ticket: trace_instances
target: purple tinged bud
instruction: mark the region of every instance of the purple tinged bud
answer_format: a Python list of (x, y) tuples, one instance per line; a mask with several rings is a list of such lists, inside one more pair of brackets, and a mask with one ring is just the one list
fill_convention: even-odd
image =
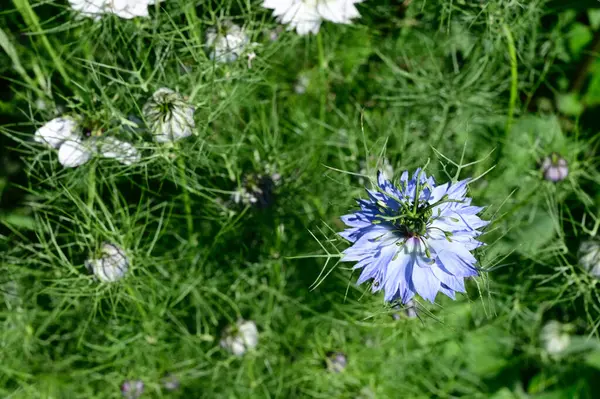
[(397, 321), (401, 319), (403, 315), (400, 311), (403, 311), (404, 316), (410, 319), (415, 318), (417, 317), (417, 313), (416, 306), (413, 300), (409, 300), (404, 306), (396, 305), (393, 308), (397, 311), (392, 314), (392, 318)]
[(163, 378), (162, 383), (163, 387), (168, 391), (175, 391), (175, 390), (179, 389), (180, 383), (177, 377), (170, 373), (169, 373)]
[(144, 385), (143, 381), (139, 380), (128, 380), (123, 382), (121, 386), (121, 391), (124, 398), (129, 399), (137, 399), (141, 396), (144, 391)]
[(567, 161), (563, 158), (557, 153), (552, 153), (552, 154), (543, 159), (541, 168), (545, 179), (552, 182), (558, 182), (564, 180), (568, 175), (569, 170)]
[(343, 371), (346, 367), (347, 363), (347, 359), (346, 355), (341, 352), (329, 352), (327, 355), (326, 364), (327, 370), (334, 373), (339, 373)]

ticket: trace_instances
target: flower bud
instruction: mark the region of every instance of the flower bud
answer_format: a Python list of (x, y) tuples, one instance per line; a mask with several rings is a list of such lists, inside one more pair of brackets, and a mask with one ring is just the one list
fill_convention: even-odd
[(88, 259), (85, 264), (89, 271), (93, 273), (97, 279), (103, 282), (114, 282), (119, 280), (124, 277), (128, 269), (129, 261), (123, 250), (114, 244), (106, 242), (102, 244), (101, 253), (101, 257), (98, 259)]
[(125, 399), (137, 399), (141, 396), (144, 391), (144, 385), (143, 381), (139, 380), (128, 380), (123, 382), (121, 386), (121, 390), (122, 394)]
[(579, 264), (591, 275), (597, 278), (600, 278), (600, 239), (593, 239), (591, 240), (587, 240), (582, 242), (579, 249)]
[(565, 325), (562, 324), (556, 321), (548, 321), (543, 327), (540, 334), (540, 340), (543, 346), (543, 348), (550, 356), (557, 356), (563, 352), (568, 346), (571, 340), (570, 336), (566, 331)]
[(237, 356), (241, 356), (248, 350), (256, 347), (258, 343), (258, 331), (254, 321), (249, 321), (239, 320), (235, 326), (228, 326), (224, 331), (223, 337), (220, 342), (220, 346)]
[(557, 153), (553, 153), (545, 158), (544, 159), (541, 168), (545, 179), (552, 182), (558, 182), (563, 180), (567, 177), (569, 172), (568, 165), (567, 161), (563, 158)]
[(326, 366), (328, 371), (335, 373), (340, 373), (346, 368), (347, 364), (347, 358), (345, 354), (341, 352), (328, 352), (326, 360)]

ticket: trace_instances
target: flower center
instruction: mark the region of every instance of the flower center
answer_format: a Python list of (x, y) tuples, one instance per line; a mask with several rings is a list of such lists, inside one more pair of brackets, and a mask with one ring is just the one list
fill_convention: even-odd
[(420, 205), (414, 213), (404, 214), (398, 216), (403, 216), (393, 223), (394, 227), (405, 237), (420, 237), (425, 235), (427, 231), (427, 226), (432, 214), (431, 208), (425, 204), (424, 205)]

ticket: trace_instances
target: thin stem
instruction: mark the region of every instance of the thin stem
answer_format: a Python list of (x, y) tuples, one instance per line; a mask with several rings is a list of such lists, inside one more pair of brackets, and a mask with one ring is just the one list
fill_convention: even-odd
[(89, 170), (87, 182), (88, 189), (87, 202), (87, 206), (90, 213), (93, 209), (95, 199), (96, 191), (96, 180), (95, 178), (96, 168), (95, 164), (92, 164)]
[(54, 48), (46, 36), (43, 32), (37, 16), (31, 6), (28, 0), (13, 0), (14, 4), (19, 11), (29, 28), (36, 33), (52, 59), (56, 68), (67, 85), (70, 85), (70, 78), (63, 66), (62, 60), (54, 50)]
[(506, 24), (504, 24), (503, 28), (507, 41), (510, 60), (511, 74), (511, 82), (509, 106), (505, 131), (506, 136), (508, 140), (512, 126), (518, 91), (518, 78), (517, 61), (516, 50), (514, 40), (511, 32)]
[[(185, 10), (185, 15), (191, 35), (195, 42), (195, 46), (198, 46), (198, 48), (202, 48), (203, 46), (201, 26), (198, 22), (199, 21), (194, 4), (190, 4)], [(200, 51), (199, 54), (204, 54), (204, 52)]]
[(320, 127), (320, 133), (323, 134), (324, 132), (324, 127), (326, 110), (327, 92), (328, 86), (326, 68), (322, 35), (322, 33), (317, 34), (318, 57), (321, 82), (320, 111), (319, 115)]
[(178, 155), (177, 159), (177, 163), (183, 194), (183, 198), (188, 234), (188, 239), (193, 242), (193, 233), (194, 233), (192, 212), (191, 207), (191, 201), (190, 196), (188, 190), (188, 183), (187, 176), (185, 172), (185, 164), (182, 156)]

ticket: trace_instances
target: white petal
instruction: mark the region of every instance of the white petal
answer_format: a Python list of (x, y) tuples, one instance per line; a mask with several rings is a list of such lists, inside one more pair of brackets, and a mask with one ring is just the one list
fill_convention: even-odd
[(249, 349), (255, 348), (258, 343), (258, 332), (256, 325), (253, 321), (247, 321), (239, 320), (236, 324), (236, 326), (230, 326), (225, 329), (225, 336), (221, 339), (220, 344), (221, 346), (237, 356), (241, 356)]
[(34, 141), (48, 145), (54, 148), (58, 148), (65, 141), (69, 139), (73, 139), (77, 137), (76, 131), (77, 129), (77, 125), (75, 121), (69, 118), (59, 117), (48, 122), (35, 132), (34, 137)]
[(255, 348), (258, 343), (258, 331), (256, 325), (253, 321), (247, 321), (240, 324), (238, 328), (239, 328), (239, 332), (247, 348)]
[(222, 63), (231, 63), (238, 59), (239, 57), (244, 51), (249, 42), (249, 38), (245, 33), (242, 28), (237, 25), (230, 23), (225, 23), (224, 26), (225, 34), (218, 33), (215, 28), (208, 28), (207, 33), (206, 42), (208, 47), (210, 47), (209, 56), (216, 61)]
[(92, 155), (92, 152), (90, 148), (82, 143), (79, 139), (75, 140), (68, 140), (63, 143), (60, 147), (58, 153), (58, 159), (61, 164), (65, 167), (76, 167), (88, 162)]
[(126, 165), (130, 165), (139, 162), (141, 158), (140, 154), (132, 144), (110, 137), (104, 137), (98, 145), (99, 147), (101, 156), (107, 158), (113, 158)]
[(352, 19), (360, 16), (354, 4), (363, 0), (264, 0), (263, 7), (271, 9), (280, 22), (284, 24), (289, 24), (289, 28), (296, 29), (297, 33), (301, 35), (305, 35), (312, 32), (316, 34), (319, 30), (320, 26), (322, 20), (328, 20), (337, 23), (350, 23)]

